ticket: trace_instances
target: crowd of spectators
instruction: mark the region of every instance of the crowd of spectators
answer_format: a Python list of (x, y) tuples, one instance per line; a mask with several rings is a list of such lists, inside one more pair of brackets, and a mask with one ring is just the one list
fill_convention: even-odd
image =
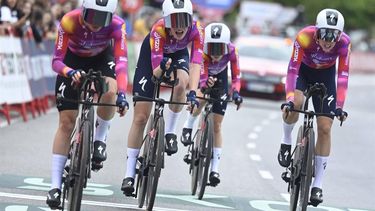
[(78, 2), (70, 0), (5, 0), (1, 0), (0, 8), (0, 36), (13, 36), (28, 39), (34, 39), (38, 43), (42, 42), (45, 39), (55, 39), (57, 31), (57, 25), (65, 13), (70, 11), (77, 6)]
[[(47, 39), (54, 40), (57, 33), (57, 27), (64, 14), (78, 7), (82, 4), (82, 0), (0, 0), (0, 36), (12, 36), (35, 40), (37, 44)], [(142, 39), (146, 36), (154, 22), (161, 17), (161, 5), (162, 1), (158, 0), (146, 1), (141, 9), (137, 13), (129, 14), (120, 7), (118, 14), (126, 20), (128, 30), (128, 40), (138, 40)]]

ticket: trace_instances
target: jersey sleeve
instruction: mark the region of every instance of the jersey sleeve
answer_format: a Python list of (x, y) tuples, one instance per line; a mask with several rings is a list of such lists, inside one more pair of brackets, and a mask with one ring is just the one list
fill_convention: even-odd
[(72, 69), (66, 65), (65, 65), (63, 61), (68, 48), (68, 42), (70, 38), (69, 27), (67, 27), (70, 23), (71, 22), (70, 17), (64, 16), (61, 21), (58, 27), (58, 33), (56, 38), (53, 56), (52, 63), (52, 69), (57, 73), (63, 76), (67, 77), (67, 73)]
[(304, 52), (299, 41), (298, 36), (294, 43), (291, 59), (290, 59), (287, 72), (286, 85), (285, 83), (286, 96), (286, 100), (289, 101), (294, 101), (294, 92), (296, 88), (296, 83), (298, 75)]
[(348, 86), (349, 70), (350, 57), (351, 45), (349, 40), (347, 44), (342, 47), (339, 52), (340, 52), (338, 62), (337, 84), (337, 93), (336, 108), (343, 108), (346, 96)]
[(126, 27), (125, 23), (122, 22), (115, 27), (112, 33), (112, 37), (114, 41), (114, 47), (115, 69), (118, 91), (121, 92), (125, 93), (127, 88), (128, 80), (128, 65), (127, 50), (126, 31)]
[(239, 92), (241, 87), (240, 80), (240, 72), (239, 61), (239, 57), (237, 49), (233, 46), (233, 47), (230, 54), (231, 73), (232, 80), (231, 87), (232, 90), (236, 90)]
[(206, 86), (206, 82), (208, 78), (208, 68), (210, 60), (208, 56), (207, 55), (203, 55), (203, 63), (201, 68), (200, 81), (199, 83), (201, 88)]
[(204, 41), (204, 35), (203, 28), (198, 20), (196, 23), (196, 27), (193, 28), (194, 31), (193, 32), (194, 36), (193, 37), (191, 51), (191, 57), (190, 62), (196, 64), (201, 64), (202, 62), (203, 49)]
[(151, 30), (150, 35), (150, 36), (151, 58), (153, 71), (154, 70), (159, 66), (163, 58), (163, 49), (166, 38), (166, 34), (163, 21), (159, 20), (159, 21), (155, 23)]

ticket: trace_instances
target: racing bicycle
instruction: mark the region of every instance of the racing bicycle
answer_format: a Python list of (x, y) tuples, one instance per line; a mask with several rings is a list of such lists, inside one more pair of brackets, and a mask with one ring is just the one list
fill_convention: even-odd
[[(290, 210), (293, 211), (299, 210), (306, 211), (308, 205), (318, 206), (310, 202), (309, 201), (310, 187), (314, 173), (315, 141), (315, 133), (313, 127), (313, 123), (314, 117), (323, 116), (334, 117), (335, 113), (328, 113), (316, 112), (308, 110), (309, 100), (312, 96), (316, 96), (319, 98), (321, 105), (321, 109), (323, 109), (323, 102), (327, 95), (327, 89), (323, 83), (316, 83), (308, 88), (304, 93), (305, 99), (302, 110), (292, 108), (288, 108), (287, 110), (304, 114), (304, 120), (298, 131), (296, 146), (293, 151), (292, 156), (291, 164), (281, 176), (284, 181), (288, 183), (288, 191), (290, 194)], [(342, 117), (341, 119), (341, 126), (342, 124)]]
[[(142, 208), (145, 203), (146, 210), (152, 210), (154, 205), (157, 188), (161, 170), (164, 166), (164, 152), (165, 148), (164, 133), (165, 130), (164, 125), (165, 123), (163, 113), (165, 104), (176, 104), (185, 105), (188, 103), (172, 102), (174, 88), (178, 83), (177, 73), (174, 66), (173, 73), (173, 81), (167, 73), (163, 75), (160, 79), (153, 77), (152, 80), (155, 85), (153, 98), (136, 95), (132, 98), (135, 103), (139, 100), (151, 102), (155, 103), (153, 111), (148, 120), (146, 134), (143, 140), (143, 151), (137, 160), (136, 177), (136, 187), (135, 194), (130, 195), (138, 198), (138, 207)], [(160, 91), (161, 87), (171, 88), (170, 102), (160, 98)]]
[[(199, 125), (197, 130), (193, 137), (193, 142), (188, 148), (188, 153), (184, 157), (184, 161), (189, 164), (189, 172), (191, 175), (191, 191), (192, 195), (195, 195), (198, 189), (198, 199), (201, 200), (204, 194), (206, 186), (216, 186), (208, 182), (208, 178), (209, 172), (213, 151), (214, 136), (213, 138), (214, 128), (213, 130), (214, 125), (212, 109), (214, 103), (232, 102), (232, 100), (228, 100), (227, 94), (223, 94), (223, 89), (219, 87), (212, 88), (206, 88), (203, 92), (203, 97), (196, 97), (199, 99), (206, 101), (205, 107), (200, 116)], [(222, 96), (219, 98), (215, 98), (211, 96)]]
[[(114, 104), (99, 103), (102, 94), (106, 92), (108, 88), (100, 71), (93, 71), (91, 68), (88, 73), (81, 72), (82, 78), (77, 91), (78, 91), (80, 97), (80, 101), (65, 98), (59, 94), (57, 97), (57, 103), (61, 103), (63, 101), (73, 102), (79, 104), (79, 113), (77, 117), (75, 127), (70, 137), (71, 143), (68, 157), (70, 162), (64, 167), (63, 182), (63, 191), (62, 204), (60, 209), (64, 211), (65, 201), (67, 201), (67, 209), (71, 211), (79, 211), (81, 208), (81, 202), (84, 188), (86, 188), (88, 179), (91, 178), (91, 157), (93, 153), (93, 144), (92, 144), (94, 132), (94, 106), (118, 106)], [(93, 102), (96, 94), (98, 97), (97, 103)]]

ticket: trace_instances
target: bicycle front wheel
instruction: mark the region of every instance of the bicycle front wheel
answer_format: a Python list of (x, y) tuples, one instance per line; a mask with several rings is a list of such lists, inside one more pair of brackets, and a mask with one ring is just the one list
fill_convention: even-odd
[[(137, 194), (138, 202), (138, 207), (141, 208), (143, 207), (145, 199), (147, 189), (148, 173), (148, 162), (149, 164), (148, 157), (148, 153), (150, 146), (151, 138), (150, 134), (146, 134), (143, 144), (142, 160), (140, 168), (138, 171), (137, 178), (137, 191), (139, 188), (139, 194)], [(148, 121), (146, 133), (150, 133), (153, 127), (153, 115), (151, 114)]]
[(80, 138), (79, 143), (77, 143), (77, 150), (73, 154), (71, 162), (71, 166), (69, 176), (71, 180), (71, 186), (68, 191), (68, 210), (80, 211), (83, 191), (87, 180), (87, 173), (89, 168), (90, 156), (90, 144), (92, 140), (92, 123), (89, 121), (84, 121), (81, 128), (80, 133)]
[(301, 126), (298, 131), (298, 134), (296, 144), (297, 145), (293, 156), (291, 167), (291, 178), (289, 183), (290, 193), (290, 211), (296, 211), (299, 197), (300, 189), (300, 174), (303, 155), (302, 153), (303, 147), (302, 143), (303, 133), (303, 127)]
[(300, 206), (302, 211), (306, 211), (307, 209), (309, 198), (310, 187), (312, 180), (314, 161), (315, 141), (315, 137), (313, 129), (309, 129), (305, 138), (305, 144), (306, 142), (305, 149), (304, 158), (301, 173), (301, 183), (300, 202)]
[(200, 144), (200, 148), (198, 152), (200, 158), (198, 166), (199, 166), (198, 171), (198, 187), (199, 189), (198, 198), (200, 201), (203, 197), (207, 183), (208, 177), (208, 173), (209, 171), (212, 154), (213, 136), (213, 118), (212, 114), (209, 114), (205, 123), (204, 131)]
[(154, 146), (148, 151), (152, 154), (149, 154), (150, 160), (150, 164), (148, 178), (148, 182), (146, 198), (146, 206), (147, 210), (152, 211), (155, 200), (157, 190), (158, 182), (163, 164), (164, 148), (165, 143), (164, 142), (164, 119), (159, 117), (157, 121), (157, 125), (156, 140), (150, 145)]
[[(194, 195), (196, 194), (198, 178), (198, 167), (199, 157), (197, 151), (198, 153), (198, 143), (196, 143), (194, 142), (191, 147), (191, 160), (190, 165), (191, 181), (191, 194)], [(199, 129), (197, 133), (201, 134), (200, 130)], [(200, 136), (201, 135), (197, 136), (200, 137)]]

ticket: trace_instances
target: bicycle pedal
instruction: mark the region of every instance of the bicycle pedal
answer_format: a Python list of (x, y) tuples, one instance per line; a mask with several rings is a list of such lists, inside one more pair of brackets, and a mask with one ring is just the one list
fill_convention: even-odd
[(126, 194), (124, 191), (123, 194), (127, 197), (132, 197), (136, 198), (137, 195), (133, 193), (131, 194)]
[(316, 202), (312, 202), (310, 201), (309, 200), (308, 205), (314, 206), (312, 207), (316, 207), (321, 203)]
[(288, 172), (284, 172), (281, 174), (281, 178), (287, 183), (291, 182), (290, 181), (290, 175), (289, 177)]
[(215, 184), (209, 183), (207, 183), (207, 186), (215, 187), (219, 184), (217, 183), (213, 183)]
[(189, 155), (190, 154), (186, 154), (183, 159), (184, 162), (188, 164), (191, 164), (191, 159)]
[(92, 162), (92, 166), (91, 167), (92, 171), (97, 172), (102, 168), (103, 168), (103, 162), (98, 163), (94, 162)]

